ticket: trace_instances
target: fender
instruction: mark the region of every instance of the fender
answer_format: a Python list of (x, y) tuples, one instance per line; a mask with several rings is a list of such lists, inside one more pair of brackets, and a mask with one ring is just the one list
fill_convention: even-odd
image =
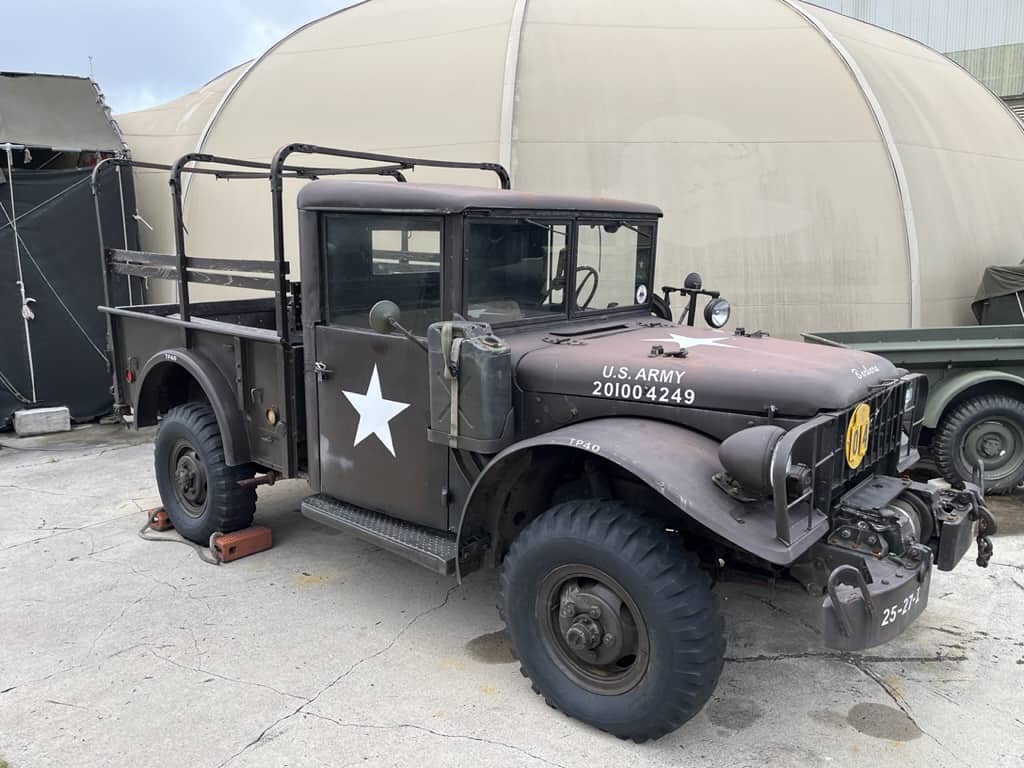
[(929, 389), (924, 415), (923, 427), (934, 429), (937, 425), (947, 407), (956, 397), (968, 389), (978, 385), (990, 382), (1004, 382), (1020, 386), (1024, 395), (1024, 378), (1000, 370), (975, 370), (956, 375), (939, 382)]
[(136, 415), (136, 427), (156, 424), (155, 412), (151, 419), (139, 409), (143, 396), (153, 388), (166, 373), (168, 368), (177, 367), (189, 373), (199, 385), (213, 409), (221, 435), (227, 464), (232, 467), (250, 461), (250, 450), (244, 419), (231, 386), (209, 358), (200, 353), (182, 348), (162, 350), (153, 355), (142, 368), (132, 402), (133, 411)]
[(662, 495), (680, 512), (735, 545), (774, 564), (787, 565), (806, 551), (820, 535), (798, 539), (788, 546), (776, 538), (774, 517), (769, 505), (744, 504), (727, 495), (714, 484), (711, 477), (723, 469), (718, 458), (719, 442), (676, 424), (637, 418), (613, 417), (586, 421), (519, 442), (500, 453), (485, 467), (471, 489), (463, 510), (458, 529), (458, 546), (461, 555), (469, 532), (484, 529), (490, 533), (492, 554), (496, 563), (508, 542), (499, 541), (498, 521), (503, 510), (495, 502), (529, 467), (531, 453), (540, 448), (555, 447), (592, 454), (619, 466)]

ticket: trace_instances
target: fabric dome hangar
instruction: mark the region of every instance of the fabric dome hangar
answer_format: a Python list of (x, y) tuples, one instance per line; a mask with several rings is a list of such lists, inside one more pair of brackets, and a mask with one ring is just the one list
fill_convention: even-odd
[[(657, 284), (679, 284), (685, 272), (696, 271), (734, 303), (733, 323), (793, 337), (803, 330), (945, 325), (972, 323), (969, 305), (985, 265), (1019, 263), (1024, 226), (1017, 202), (1024, 198), (1024, 129), (999, 100), (957, 65), (915, 41), (796, 0), (705, 0), (683, 4), (669, 0), (437, 0), (428, 6), (408, 0), (367, 0), (300, 27), (260, 56), (172, 103), (117, 117), (135, 159), (169, 163), (188, 150), (267, 161), (277, 147), (292, 141), (445, 159), (499, 161), (509, 167), (515, 189), (636, 199), (662, 206)], [(188, 183), (185, 206), (189, 253), (210, 256), (267, 257), (272, 249), (267, 186), (194, 177)], [(165, 173), (136, 171), (139, 212), (154, 228), (141, 230), (145, 249), (174, 252)], [(420, 168), (409, 180), (494, 184), (492, 176)], [(196, 286), (193, 299), (238, 295), (237, 291)], [(297, 269), (294, 217), (285, 217), (294, 277)], [(152, 297), (167, 300), (172, 286), (155, 281)], [(292, 181), (286, 206), (293, 204), (299, 182)]]

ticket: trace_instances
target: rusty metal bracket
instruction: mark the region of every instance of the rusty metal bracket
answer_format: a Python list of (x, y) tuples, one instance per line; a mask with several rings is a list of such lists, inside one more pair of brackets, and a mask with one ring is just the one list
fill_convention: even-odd
[(241, 480), (237, 482), (238, 486), (246, 488), (256, 487), (262, 485), (273, 485), (283, 477), (278, 471), (270, 471), (263, 475), (253, 477)]

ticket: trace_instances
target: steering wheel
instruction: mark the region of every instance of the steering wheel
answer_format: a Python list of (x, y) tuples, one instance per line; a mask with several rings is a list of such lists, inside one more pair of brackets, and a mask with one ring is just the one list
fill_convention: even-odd
[[(578, 279), (576, 285), (576, 307), (579, 309), (587, 309), (597, 293), (599, 282), (599, 274), (596, 269), (590, 266), (576, 266), (576, 272), (578, 276), (581, 272), (585, 273), (582, 279)], [(586, 295), (586, 300), (581, 302), (581, 298), (587, 288), (589, 282), (589, 294)]]

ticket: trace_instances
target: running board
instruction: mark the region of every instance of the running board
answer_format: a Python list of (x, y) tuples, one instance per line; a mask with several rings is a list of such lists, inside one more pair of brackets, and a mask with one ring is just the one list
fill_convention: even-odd
[(453, 575), (456, 569), (457, 548), (455, 535), (404, 521), (387, 515), (348, 504), (323, 494), (306, 497), (301, 504), (301, 512), (305, 517), (333, 528), (348, 531), (384, 549), (399, 555), (441, 575)]

